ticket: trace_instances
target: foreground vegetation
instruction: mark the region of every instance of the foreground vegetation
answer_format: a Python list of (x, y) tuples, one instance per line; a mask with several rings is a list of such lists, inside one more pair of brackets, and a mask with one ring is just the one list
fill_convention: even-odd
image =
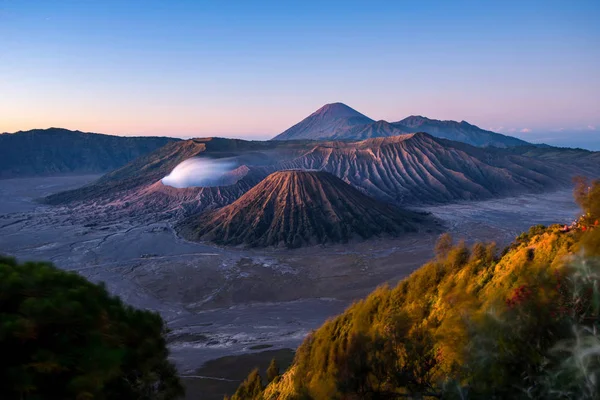
[(577, 182), (575, 196), (583, 210), (583, 217), (571, 228), (535, 226), (519, 237), (498, 256), (495, 244), (477, 243), (470, 247), (461, 242), (455, 244), (447, 234), (441, 237), (436, 247), (436, 257), (394, 288), (380, 287), (365, 299), (352, 305), (341, 315), (327, 322), (307, 338), (298, 350), (293, 365), (281, 376), (270, 377), (268, 386), (256, 371), (252, 371), (231, 399), (356, 399), (434, 398), (455, 399), (600, 399), (600, 286), (600, 226), (600, 181), (588, 182), (582, 179)]
[(176, 399), (184, 394), (174, 367), (167, 359), (168, 353), (164, 338), (165, 328), (160, 315), (126, 306), (119, 298), (110, 296), (102, 285), (95, 285), (76, 274), (62, 271), (47, 263), (17, 263), (14, 259), (0, 258), (0, 398), (25, 400), (54, 399)]

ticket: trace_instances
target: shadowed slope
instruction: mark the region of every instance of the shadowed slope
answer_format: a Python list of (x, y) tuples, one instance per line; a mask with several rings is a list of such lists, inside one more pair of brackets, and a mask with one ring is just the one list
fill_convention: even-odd
[(313, 171), (280, 171), (270, 175), (247, 193), (230, 205), (218, 210), (189, 218), (181, 224), (180, 231), (183, 236), (196, 240), (210, 240), (223, 245), (276, 246), (299, 247), (305, 245), (341, 242), (346, 242), (354, 238), (366, 238), (382, 235), (390, 235), (395, 236), (408, 231), (415, 231), (424, 217), (374, 200), (329, 173)]
[(336, 134), (332, 136), (332, 139), (338, 139), (345, 140), (349, 139), (356, 140), (363, 140), (371, 138), (386, 137), (396, 136), (408, 133), (408, 132), (383, 120), (382, 120), (368, 124), (357, 126)]
[(106, 172), (120, 167), (137, 158), (179, 139), (162, 137), (124, 137), (92, 133), (87, 133), (56, 128), (25, 131), (9, 134), (0, 134), (0, 178), (7, 178), (27, 176), (44, 176), (64, 174), (85, 174)]
[(528, 142), (517, 138), (500, 134), (495, 132), (484, 130), (476, 126), (463, 121), (459, 122), (450, 120), (444, 121), (432, 119), (420, 116), (411, 116), (390, 125), (407, 133), (426, 132), (431, 135), (440, 138), (466, 143), (474, 146), (485, 147), (490, 146), (502, 148), (530, 145)]

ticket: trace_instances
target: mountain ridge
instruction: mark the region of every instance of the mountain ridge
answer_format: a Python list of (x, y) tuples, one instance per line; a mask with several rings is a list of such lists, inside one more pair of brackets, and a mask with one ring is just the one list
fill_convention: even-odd
[(180, 139), (163, 137), (127, 137), (67, 130), (62, 128), (49, 128), (0, 134), (0, 178), (8, 178), (30, 176), (43, 176), (65, 174), (87, 174), (107, 172), (122, 166), (169, 143), (180, 141)]
[(429, 133), (430, 135), (445, 139), (462, 142), (481, 147), (491, 146), (498, 147), (510, 147), (527, 146), (531, 144), (523, 140), (510, 136), (482, 129), (463, 120), (459, 122), (451, 120), (438, 120), (416, 115), (413, 115), (396, 122), (391, 123), (391, 125), (407, 132), (415, 132), (420, 131)]
[(409, 133), (424, 132), (436, 137), (462, 142), (480, 147), (486, 147), (490, 146), (503, 148), (532, 145), (523, 140), (491, 131), (487, 131), (465, 121), (437, 120), (417, 115), (413, 115), (396, 122), (389, 122), (382, 120), (376, 121), (342, 103), (332, 103), (325, 105), (298, 123), (272, 139), (273, 140), (296, 140), (300, 139), (321, 140), (362, 140), (375, 137), (386, 137)]
[(480, 200), (532, 191), (536, 192), (569, 184), (571, 177), (567, 169), (559, 172), (553, 163), (536, 161), (536, 159), (514, 155), (507, 150), (492, 148), (481, 148), (462, 143), (436, 138), (424, 132), (384, 138), (374, 138), (356, 142), (333, 141), (316, 143), (313, 148), (301, 157), (283, 163), (281, 168), (312, 169), (328, 171), (378, 199), (398, 204), (442, 203), (463, 200)]

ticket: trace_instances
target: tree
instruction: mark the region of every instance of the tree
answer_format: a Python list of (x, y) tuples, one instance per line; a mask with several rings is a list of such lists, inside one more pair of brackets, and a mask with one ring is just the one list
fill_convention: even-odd
[[(574, 196), (576, 201), (582, 209), (583, 215), (581, 220), (585, 225), (586, 233), (582, 241), (582, 245), (586, 254), (592, 256), (600, 256), (600, 180), (594, 180), (590, 182), (588, 179), (581, 177), (574, 178), (575, 184)], [(589, 227), (593, 229), (586, 229)]]
[(264, 388), (260, 374), (258, 368), (255, 368), (241, 384), (231, 398), (231, 400), (255, 400), (260, 399)]
[(452, 236), (448, 233), (443, 233), (439, 238), (435, 245), (435, 249), (434, 249), (436, 256), (440, 259), (444, 259), (448, 254), (448, 253), (452, 248), (453, 244), (453, 240)]
[(446, 257), (445, 264), (449, 267), (455, 269), (461, 268), (463, 266), (467, 263), (470, 257), (470, 252), (464, 241), (460, 241), (458, 245), (450, 248), (446, 253)]
[(278, 363), (276, 359), (274, 358), (273, 358), (270, 363), (267, 369), (267, 379), (268, 383), (269, 383), (276, 379), (280, 374), (280, 368)]
[(600, 180), (597, 179), (590, 181), (586, 178), (582, 177), (577, 177), (574, 179), (575, 185), (574, 194), (575, 200), (582, 209), (584, 213), (584, 218), (587, 223), (593, 224), (600, 216)]
[(0, 358), (0, 398), (33, 399), (57, 398), (72, 399), (111, 399), (115, 398), (146, 399), (175, 399), (184, 393), (173, 365), (167, 361), (168, 352), (164, 337), (166, 329), (160, 316), (155, 313), (138, 310), (123, 304), (119, 298), (110, 296), (103, 285), (93, 284), (77, 274), (59, 270), (49, 263), (18, 263), (13, 259), (0, 257)]

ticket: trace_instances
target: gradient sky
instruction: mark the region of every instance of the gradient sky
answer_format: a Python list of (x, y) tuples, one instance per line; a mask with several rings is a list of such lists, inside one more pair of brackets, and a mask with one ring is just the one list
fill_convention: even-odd
[(600, 149), (600, 1), (505, 1), (205, 1), (61, 1), (0, 0), (0, 133), (54, 126), (113, 134), (269, 138), (291, 126), (326, 103), (341, 101), (375, 119), (397, 121), (413, 113), (439, 119), (466, 120), (479, 126), (530, 140)]

